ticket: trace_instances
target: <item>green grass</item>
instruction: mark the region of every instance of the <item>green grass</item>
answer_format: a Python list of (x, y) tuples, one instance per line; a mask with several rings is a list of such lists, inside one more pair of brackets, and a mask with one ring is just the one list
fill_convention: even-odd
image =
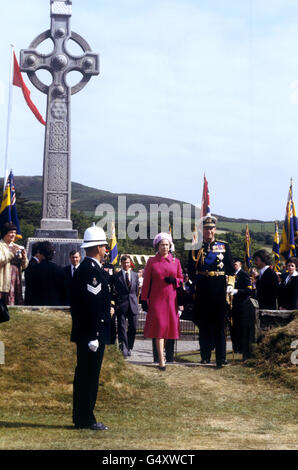
[(256, 369), (246, 367), (236, 358), (233, 364), (217, 371), (214, 367), (188, 367), (184, 365), (168, 366), (165, 373), (159, 372), (157, 368), (126, 363), (114, 345), (107, 347), (103, 365), (96, 408), (96, 417), (109, 426), (109, 431), (98, 433), (87, 430), (74, 430), (71, 423), (72, 401), (72, 383), (75, 364), (75, 346), (69, 340), (71, 322), (69, 316), (63, 312), (11, 310), (11, 321), (0, 325), (0, 340), (4, 341), (6, 347), (5, 364), (0, 366), (0, 449), (162, 449), (294, 449), (297, 441), (295, 416), (297, 397), (294, 390), (285, 387), (281, 381), (260, 378)]

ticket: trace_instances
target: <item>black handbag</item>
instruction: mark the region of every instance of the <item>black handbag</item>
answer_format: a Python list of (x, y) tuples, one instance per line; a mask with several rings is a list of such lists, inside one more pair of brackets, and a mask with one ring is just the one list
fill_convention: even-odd
[(197, 320), (193, 306), (193, 304), (187, 304), (184, 306), (184, 310), (183, 310), (181, 315), (180, 318), (182, 320), (192, 321), (193, 323), (197, 325)]
[(0, 323), (2, 323), (10, 320), (10, 316), (8, 310), (8, 309), (4, 300), (2, 299), (0, 299)]

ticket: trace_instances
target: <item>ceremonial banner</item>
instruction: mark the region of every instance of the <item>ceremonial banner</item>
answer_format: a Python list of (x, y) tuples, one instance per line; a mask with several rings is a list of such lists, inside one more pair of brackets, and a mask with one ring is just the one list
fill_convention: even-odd
[(13, 222), (17, 228), (17, 238), (22, 238), (17, 214), (16, 203), (16, 196), (14, 183), (14, 179), (12, 171), (11, 171), (7, 179), (4, 191), (3, 196), (2, 202), (0, 210), (0, 227), (7, 222)]
[(118, 251), (116, 235), (115, 228), (114, 224), (112, 222), (112, 232), (110, 246), (110, 261), (113, 265), (117, 264), (118, 258)]
[(297, 256), (296, 249), (296, 245), (298, 242), (298, 224), (295, 206), (293, 199), (292, 181), (291, 180), (286, 208), (285, 219), (282, 232), (280, 247), (280, 254), (287, 260), (291, 256)]
[(275, 233), (273, 242), (272, 251), (274, 254), (275, 261), (274, 264), (274, 271), (279, 272), (281, 271), (280, 254), (279, 237), (278, 224), (279, 223), (275, 222)]
[(248, 227), (248, 224), (246, 224), (245, 241), (245, 271), (250, 271), (252, 266), (251, 265), (251, 240)]
[(13, 85), (17, 86), (21, 88), (25, 99), (29, 107), (38, 120), (45, 126), (45, 122), (38, 110), (37, 108), (32, 101), (30, 96), (30, 92), (24, 82), (19, 66), (15, 53), (14, 51), (13, 54), (14, 63), (13, 80)]
[(210, 206), (210, 198), (207, 180), (204, 173), (204, 181), (202, 198), (201, 211), (201, 217), (203, 217), (211, 213)]

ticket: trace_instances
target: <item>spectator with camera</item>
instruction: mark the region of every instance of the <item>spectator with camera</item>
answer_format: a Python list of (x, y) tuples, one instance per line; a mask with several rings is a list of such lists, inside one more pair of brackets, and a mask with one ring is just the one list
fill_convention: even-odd
[(5, 222), (1, 228), (0, 255), (0, 296), (7, 305), (23, 305), (22, 285), (21, 278), (22, 270), (26, 269), (28, 262), (25, 248), (15, 243), (17, 232), (17, 228), (15, 224), (11, 222)]

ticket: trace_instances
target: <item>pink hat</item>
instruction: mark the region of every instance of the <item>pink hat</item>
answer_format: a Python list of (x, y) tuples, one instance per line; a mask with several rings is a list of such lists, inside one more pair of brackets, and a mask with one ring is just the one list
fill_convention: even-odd
[(158, 245), (161, 240), (168, 240), (170, 242), (171, 248), (173, 243), (172, 240), (172, 238), (170, 234), (165, 232), (160, 232), (162, 233), (157, 234), (154, 239), (153, 242), (153, 246), (154, 248)]

